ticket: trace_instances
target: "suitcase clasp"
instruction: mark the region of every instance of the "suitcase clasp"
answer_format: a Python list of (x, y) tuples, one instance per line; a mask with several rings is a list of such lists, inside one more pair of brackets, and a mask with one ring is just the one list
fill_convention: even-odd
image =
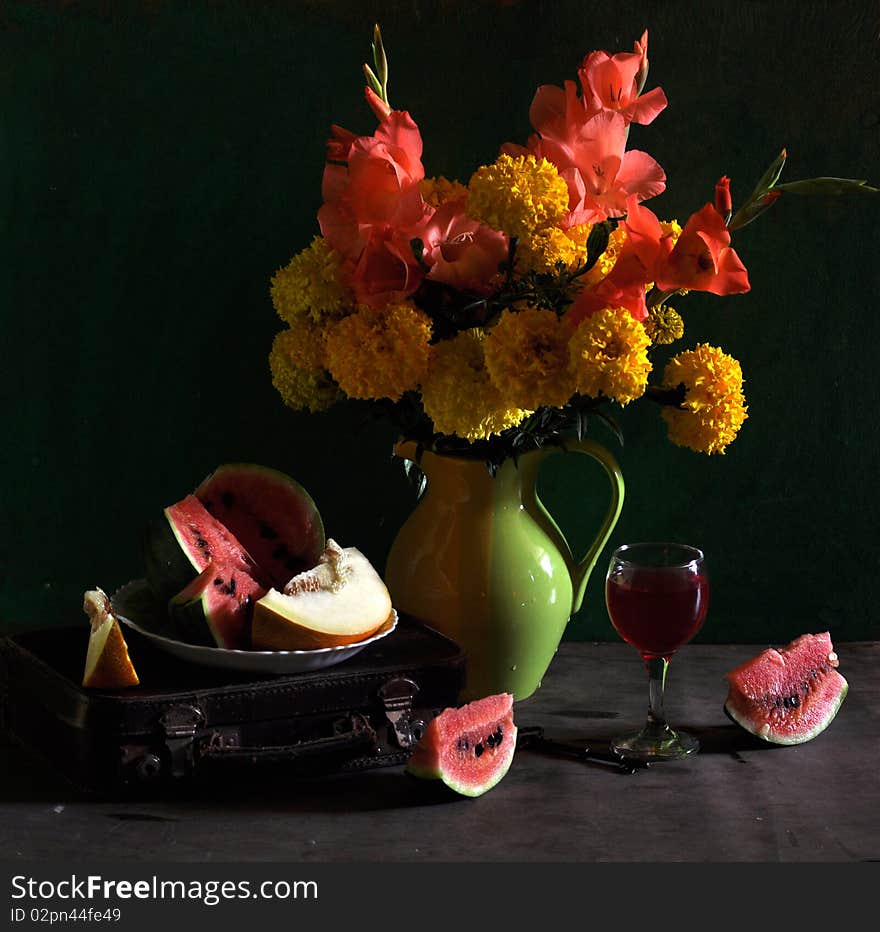
[(386, 682), (378, 691), (378, 696), (383, 704), (386, 717), (392, 728), (396, 742), (400, 748), (407, 749), (420, 739), (425, 727), (424, 722), (412, 718), (413, 701), (420, 688), (415, 682), (405, 677), (397, 677)]
[(194, 741), (196, 733), (200, 726), (204, 725), (205, 719), (203, 712), (197, 706), (177, 705), (171, 707), (164, 712), (159, 721), (170, 756), (171, 773), (173, 777), (184, 777), (192, 770), (194, 759)]

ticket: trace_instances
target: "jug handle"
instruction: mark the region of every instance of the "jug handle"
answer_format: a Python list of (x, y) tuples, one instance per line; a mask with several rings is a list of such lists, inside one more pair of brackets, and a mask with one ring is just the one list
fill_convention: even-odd
[(625, 490), (623, 475), (615, 459), (605, 447), (589, 439), (566, 440), (565, 445), (549, 452), (578, 452), (591, 457), (600, 464), (608, 477), (610, 484), (611, 500), (598, 532), (587, 552), (579, 562), (575, 561), (568, 543), (555, 521), (538, 498), (535, 486), (540, 463), (536, 463), (526, 484), (526, 489), (538, 512), (534, 517), (545, 524), (545, 529), (559, 546), (566, 560), (571, 578), (573, 594), (572, 615), (580, 609), (591, 573), (619, 518), (623, 505)]

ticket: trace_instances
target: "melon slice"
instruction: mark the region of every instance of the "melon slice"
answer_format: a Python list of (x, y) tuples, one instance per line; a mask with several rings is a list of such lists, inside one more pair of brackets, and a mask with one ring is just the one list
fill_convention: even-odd
[(169, 602), (169, 612), (183, 640), (189, 643), (228, 649), (247, 649), (250, 645), (250, 625), (254, 603), (266, 593), (266, 588), (243, 570), (231, 564), (211, 563), (199, 575)]
[(255, 561), (234, 535), (219, 521), (207, 511), (203, 504), (192, 494), (164, 509), (163, 517), (149, 525), (144, 548), (146, 575), (151, 588), (160, 599), (167, 600), (187, 585), (212, 562), (237, 568), (258, 579), (262, 574)]
[(83, 607), (90, 620), (91, 628), (82, 685), (89, 688), (118, 689), (138, 685), (139, 679), (129, 655), (128, 648), (118, 620), (113, 613), (109, 597), (99, 588), (85, 592)]
[(827, 728), (836, 715), (848, 691), (848, 683), (837, 670), (839, 662), (828, 631), (820, 634), (803, 634), (781, 649), (769, 648), (725, 675), (729, 684), (729, 691), (724, 707), (725, 713), (740, 726), (767, 742), (782, 745), (795, 745), (811, 740)]
[(316, 564), (325, 546), (325, 533), (321, 517), (313, 500), (306, 490), (291, 477), (277, 470), (251, 463), (222, 464), (200, 484), (194, 493), (205, 507), (242, 545), (262, 569), (268, 582), (279, 588), (294, 575), (311, 568)]
[(507, 692), (476, 700), (457, 709), (446, 709), (429, 723), (406, 765), (406, 772), (420, 778), (440, 780), (457, 793), (472, 797), (480, 796), (495, 786), (506, 774), (512, 762), (516, 746), (517, 731), (513, 717), (513, 696)]
[(316, 567), (291, 578), (282, 591), (271, 588), (254, 606), (251, 641), (253, 649), (290, 650), (304, 650), (339, 646), (363, 640), (375, 633), (392, 615), (391, 599), (385, 583), (364, 555), (356, 548), (341, 548), (333, 539), (329, 541)]

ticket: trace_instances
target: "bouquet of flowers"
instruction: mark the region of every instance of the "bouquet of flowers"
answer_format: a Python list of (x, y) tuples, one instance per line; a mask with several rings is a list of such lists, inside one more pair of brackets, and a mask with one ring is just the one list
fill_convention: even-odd
[(287, 406), (317, 412), (345, 399), (359, 399), (392, 416), (403, 437), (433, 451), (483, 457), (492, 469), (510, 456), (584, 432), (590, 417), (600, 418), (617, 430), (611, 410), (644, 398), (657, 402), (672, 442), (706, 454), (724, 453), (748, 416), (740, 364), (720, 348), (704, 344), (676, 353), (655, 374), (653, 350), (681, 339), (685, 330), (677, 298), (695, 290), (726, 296), (750, 290), (748, 272), (731, 244), (731, 233), (757, 218), (784, 193), (875, 191), (862, 181), (828, 178), (778, 184), (786, 155), (783, 151), (734, 213), (729, 178), (721, 177), (711, 199), (682, 223), (658, 217), (644, 203), (665, 190), (666, 173), (648, 153), (627, 147), (630, 124), (650, 124), (668, 104), (662, 88), (645, 89), (648, 75), (647, 31), (627, 53), (591, 52), (582, 62), (575, 82), (537, 88), (529, 113), (534, 132), (524, 145), (506, 143), (494, 163), (478, 167), (466, 184), (425, 174), (421, 134), (411, 115), (389, 105), (387, 58), (376, 26), (365, 94), (379, 125), (369, 137), (332, 126), (318, 217), (320, 234), (271, 279), (271, 298), (286, 328), (276, 336), (269, 356), (273, 383)]

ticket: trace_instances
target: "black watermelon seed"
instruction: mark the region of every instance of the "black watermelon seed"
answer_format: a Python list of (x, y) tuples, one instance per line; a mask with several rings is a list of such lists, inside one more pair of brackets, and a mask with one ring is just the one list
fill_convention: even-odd
[(496, 742), (494, 734), (490, 734), (486, 739), (486, 743), (490, 749), (494, 747)]
[(479, 743), (474, 746), (474, 752), (476, 757), (480, 757), (484, 751), (483, 744)]
[(234, 594), (236, 590), (236, 578), (232, 577), (229, 584), (229, 594)]
[(799, 706), (800, 702), (799, 698), (795, 693), (790, 699), (791, 706), (795, 708)]
[(499, 727), (495, 734), (496, 745), (500, 745), (503, 740), (503, 734), (501, 728)]
[(227, 507), (231, 507), (235, 500), (234, 496), (230, 491), (226, 491), (221, 494), (221, 500), (223, 504)]
[(201, 537), (198, 537), (196, 540), (197, 546), (201, 548), (206, 548), (208, 545), (208, 541)]
[(265, 524), (261, 524), (259, 533), (261, 537), (268, 540), (275, 540), (278, 536), (278, 532), (273, 528)]
[(221, 577), (216, 577), (213, 581), (213, 585), (215, 586), (219, 586), (223, 584), (223, 581)]
[(783, 700), (783, 705), (786, 709), (791, 707), (791, 701), (790, 697), (784, 697)]

